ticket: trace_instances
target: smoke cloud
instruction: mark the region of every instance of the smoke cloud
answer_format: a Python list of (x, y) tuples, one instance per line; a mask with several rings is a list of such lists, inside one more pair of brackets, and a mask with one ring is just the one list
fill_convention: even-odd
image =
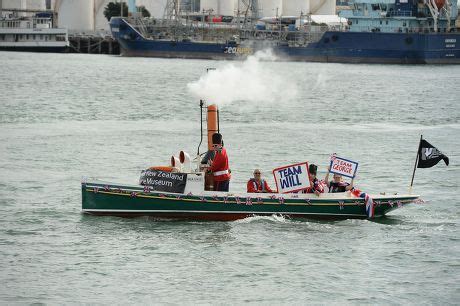
[(198, 80), (187, 85), (190, 93), (199, 99), (203, 99), (209, 103), (215, 103), (221, 106), (227, 104), (237, 101), (242, 101), (256, 103), (274, 103), (280, 101), (288, 101), (295, 98), (298, 93), (297, 84), (288, 78), (288, 76), (278, 73), (275, 68), (282, 63), (272, 63), (276, 58), (270, 50), (265, 51), (260, 51), (250, 56), (244, 62), (230, 62), (215, 70), (211, 70)]

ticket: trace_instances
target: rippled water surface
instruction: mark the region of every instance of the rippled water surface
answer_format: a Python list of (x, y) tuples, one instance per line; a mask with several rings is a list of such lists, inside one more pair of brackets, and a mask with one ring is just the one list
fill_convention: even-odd
[[(0, 244), (0, 303), (9, 303), (165, 303), (236, 304), (247, 302), (270, 304), (300, 303), (305, 304), (458, 304), (460, 297), (459, 221), (460, 95), (460, 66), (433, 66), (359, 65), (270, 62), (236, 63), (189, 60), (174, 60), (69, 54), (45, 54), (0, 52)], [(271, 184), (270, 169), (290, 163), (308, 160), (319, 165), (319, 176), (323, 176), (329, 156), (334, 152), (360, 162), (357, 186), (369, 192), (407, 192), (420, 134), (450, 157), (451, 165), (417, 170), (413, 192), (420, 194), (427, 203), (420, 205), (409, 205), (375, 221), (357, 220), (326, 222), (290, 220), (279, 217), (255, 217), (233, 222), (201, 222), (163, 221), (146, 218), (127, 219), (81, 215), (81, 177), (97, 177), (124, 183), (136, 183), (141, 170), (149, 166), (166, 164), (171, 155), (183, 149), (195, 154), (200, 133), (198, 97), (189, 90), (191, 84), (198, 81), (209, 67), (217, 67), (223, 74), (221, 94), (239, 94), (221, 106), (221, 126), (233, 170), (232, 191), (243, 190), (254, 168), (261, 168)], [(244, 82), (232, 89), (234, 77)]]

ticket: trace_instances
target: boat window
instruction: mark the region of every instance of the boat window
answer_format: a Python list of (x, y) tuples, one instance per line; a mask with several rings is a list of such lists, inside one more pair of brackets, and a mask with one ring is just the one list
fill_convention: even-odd
[(33, 35), (33, 40), (37, 39), (36, 38), (36, 35), (34, 33)]
[(26, 37), (27, 40), (29, 40), (29, 34), (27, 34)]
[(0, 34), (0, 40), (5, 40), (5, 35), (4, 34)]

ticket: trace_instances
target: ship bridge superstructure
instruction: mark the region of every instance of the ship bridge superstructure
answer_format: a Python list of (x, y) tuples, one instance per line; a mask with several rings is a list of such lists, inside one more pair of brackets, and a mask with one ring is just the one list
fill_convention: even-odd
[(455, 23), (458, 13), (457, 3), (456, 0), (350, 0), (349, 5), (350, 9), (340, 11), (339, 16), (348, 19), (349, 31), (356, 32), (385, 32), (389, 33), (400, 32), (448, 32), (455, 31)]

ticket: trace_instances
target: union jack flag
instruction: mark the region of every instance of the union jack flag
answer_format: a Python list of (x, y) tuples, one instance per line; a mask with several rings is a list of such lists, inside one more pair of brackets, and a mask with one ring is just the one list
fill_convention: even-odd
[(213, 195), (213, 199), (216, 201), (220, 200), (219, 199), (218, 195)]
[(253, 204), (252, 201), (251, 197), (247, 197), (246, 200), (246, 205), (252, 205)]
[(279, 196), (281, 197), (277, 198), (279, 199), (279, 203), (282, 204), (286, 203), (285, 202), (285, 201), (284, 197)]
[(388, 205), (389, 203), (390, 207), (393, 207), (394, 206), (394, 202), (392, 201), (388, 201)]
[(308, 205), (311, 205), (311, 203), (310, 199), (307, 199), (305, 200)]
[(200, 196), (200, 200), (203, 202), (205, 202), (205, 197), (204, 196)]
[(259, 204), (263, 204), (263, 198), (262, 197), (258, 197), (257, 199), (257, 203)]
[(373, 199), (369, 196), (369, 194), (362, 192), (358, 189), (356, 189), (352, 191), (352, 194), (357, 197), (364, 198), (365, 205), (367, 217), (370, 218), (374, 217), (375, 211), (375, 207)]
[(105, 185), (104, 188), (105, 191), (109, 191), (110, 189), (108, 185)]
[(176, 195), (176, 199), (180, 200), (181, 199), (181, 195)]
[(150, 193), (150, 187), (148, 186), (144, 186), (143, 191), (146, 193)]
[(335, 153), (334, 153), (330, 156), (330, 160), (333, 161), (337, 158), (337, 154)]
[(193, 194), (194, 193), (190, 192), (186, 195), (189, 196), (193, 196)]
[(137, 193), (135, 192), (131, 192), (130, 196), (131, 194), (131, 197), (136, 197), (137, 195)]
[(397, 201), (397, 204), (398, 208), (402, 207), (402, 205), (403, 205), (401, 201)]
[(237, 204), (241, 204), (241, 201), (239, 197), (235, 197), (235, 200)]
[(227, 204), (228, 202), (228, 198), (229, 200), (228, 196), (224, 196), (223, 199), (224, 197), (224, 203)]

